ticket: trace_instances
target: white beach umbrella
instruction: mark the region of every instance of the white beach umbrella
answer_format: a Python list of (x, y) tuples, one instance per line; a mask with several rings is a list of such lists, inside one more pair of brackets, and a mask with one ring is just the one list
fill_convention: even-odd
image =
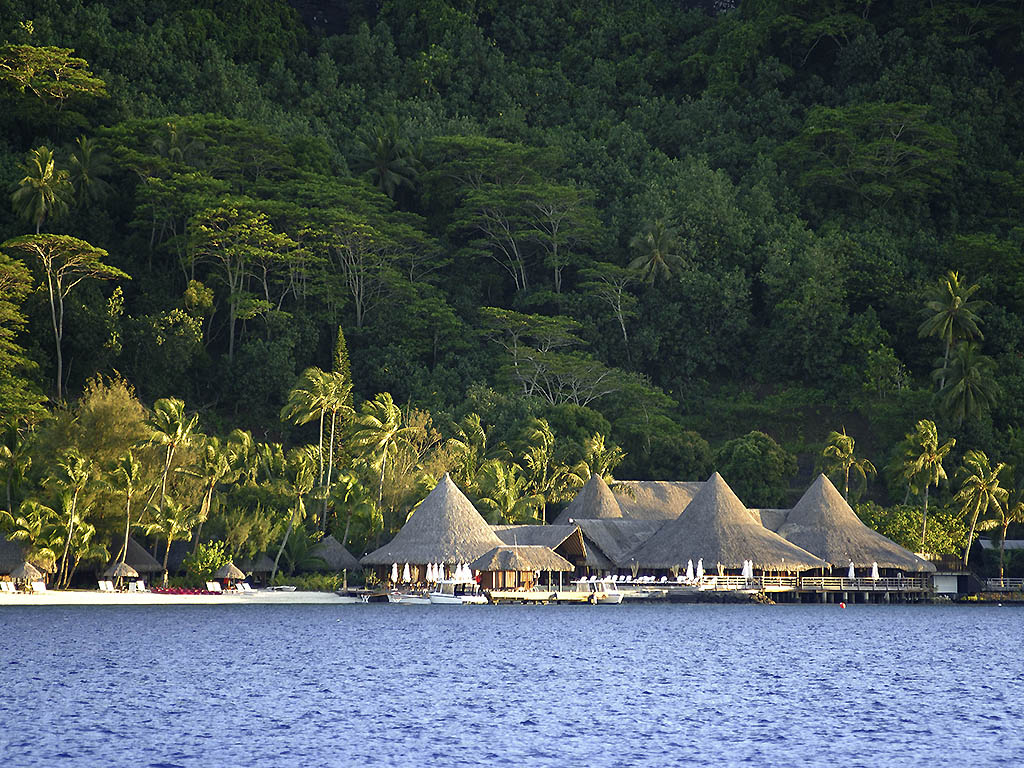
[(856, 579), (855, 573), (855, 569), (854, 565), (851, 560), (849, 564), (847, 579)]
[(744, 559), (742, 571), (742, 575), (746, 580), (752, 577), (751, 561)]
[(405, 563), (402, 576), (402, 581), (407, 583), (411, 582), (411, 572), (409, 563)]
[(399, 574), (398, 567), (397, 563), (393, 563), (391, 571), (391, 579), (392, 583), (397, 583)]
[(690, 559), (687, 564), (686, 573), (685, 575), (686, 581), (691, 582), (694, 580), (694, 567), (692, 559)]
[(880, 578), (878, 569), (877, 562), (873, 562), (872, 565), (871, 577), (873, 580), (877, 580)]
[(429, 584), (435, 581), (434, 574), (434, 563), (428, 563), (426, 567), (426, 579)]
[(704, 578), (705, 573), (703, 563), (703, 559), (699, 557), (698, 561), (696, 573), (696, 579), (700, 580)]

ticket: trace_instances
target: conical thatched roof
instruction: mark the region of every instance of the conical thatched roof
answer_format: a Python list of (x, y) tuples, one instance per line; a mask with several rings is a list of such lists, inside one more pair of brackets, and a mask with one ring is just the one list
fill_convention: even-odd
[(639, 520), (669, 520), (677, 518), (705, 484), (701, 482), (681, 481), (618, 481), (615, 486), (613, 492), (625, 518)]
[(626, 563), (631, 552), (649, 540), (665, 524), (661, 521), (651, 520), (622, 520), (606, 519), (604, 520), (580, 520), (576, 522), (582, 531), (587, 547), (587, 557), (586, 564), (592, 568), (607, 570)]
[(22, 542), (10, 540), (0, 535), (0, 573), (9, 573), (26, 561), (27, 546)]
[(133, 538), (129, 538), (125, 562), (137, 571), (136, 576), (143, 573), (155, 573), (162, 572), (163, 568), (161, 563), (159, 562)]
[(826, 562), (763, 527), (760, 522), (742, 503), (717, 472), (712, 475), (678, 518), (665, 523), (652, 538), (633, 552), (628, 559), (642, 567), (659, 569), (670, 568), (703, 558), (705, 568), (712, 571), (718, 562), (728, 569), (741, 569), (745, 559), (753, 559), (755, 569), (793, 571), (829, 567)]
[(394, 563), (426, 564), (433, 563), (455, 564), (472, 562), (483, 554), (502, 543), (469, 500), (446, 474), (414, 512), (392, 541), (361, 559), (362, 565), (390, 565)]
[(228, 562), (214, 573), (213, 578), (218, 579), (245, 579), (245, 574), (231, 562)]
[(133, 567), (125, 562), (117, 562), (106, 569), (103, 574), (106, 578), (135, 578), (139, 577), (138, 571)]
[(891, 568), (913, 572), (935, 571), (934, 565), (922, 559), (863, 524), (846, 501), (827, 477), (819, 475), (788, 515), (785, 523), (779, 530), (779, 534), (791, 542), (821, 557), (836, 567), (845, 568), (852, 561), (855, 567), (870, 567), (874, 562), (881, 568)]
[(517, 546), (502, 545), (494, 548), (472, 562), (469, 566), (476, 571), (573, 571), (573, 565), (548, 547), (539, 545)]
[(42, 574), (37, 568), (27, 561), (24, 561), (15, 568), (11, 570), (9, 575), (11, 579), (26, 580), (36, 580), (42, 578)]
[(324, 561), (325, 566), (316, 569), (336, 572), (346, 570), (361, 571), (362, 567), (352, 554), (339, 542), (331, 535), (327, 535), (310, 550), (310, 555)]
[(271, 573), (274, 569), (274, 561), (265, 554), (261, 554), (248, 570), (253, 573)]
[(546, 546), (564, 557), (582, 560), (586, 557), (587, 551), (585, 546), (581, 529), (576, 525), (499, 525), (491, 527), (501, 541), (509, 545), (535, 545)]
[(553, 525), (570, 525), (570, 520), (583, 519), (621, 519), (624, 515), (616, 498), (603, 479), (599, 474), (594, 473), (579, 491), (572, 501), (554, 520)]

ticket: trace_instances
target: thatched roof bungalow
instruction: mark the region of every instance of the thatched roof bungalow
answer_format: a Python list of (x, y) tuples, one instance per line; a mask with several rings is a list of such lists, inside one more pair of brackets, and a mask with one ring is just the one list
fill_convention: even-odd
[[(421, 566), (431, 563), (440, 563), (452, 566), (461, 563), (470, 563), (493, 548), (503, 546), (502, 542), (469, 500), (447, 474), (415, 510), (401, 529), (389, 543), (363, 557), (360, 563), (387, 569), (394, 563)], [(423, 576), (421, 571), (412, 576), (414, 581)]]
[(532, 546), (537, 545), (547, 547), (576, 566), (586, 564), (587, 550), (581, 529), (576, 525), (499, 525), (491, 527), (496, 535), (507, 545), (523, 545)]
[(641, 568), (660, 570), (684, 566), (689, 559), (696, 563), (701, 558), (707, 570), (711, 573), (719, 563), (724, 570), (741, 570), (745, 560), (752, 558), (755, 570), (793, 572), (829, 567), (828, 563), (765, 528), (757, 517), (745, 507), (716, 471), (677, 519), (666, 522), (654, 536), (631, 553), (627, 559)]
[(124, 562), (135, 570), (139, 575), (146, 574), (160, 573), (164, 570), (162, 564), (158, 561), (143, 547), (133, 538), (129, 538), (127, 550)]
[(315, 570), (334, 572), (349, 571), (361, 571), (362, 567), (359, 562), (333, 535), (327, 535), (311, 549), (310, 555), (323, 561), (324, 566), (318, 566)]
[(614, 570), (618, 567), (627, 565), (628, 556), (634, 550), (647, 541), (665, 524), (661, 520), (620, 520), (610, 519), (592, 520), (582, 519), (576, 521), (583, 534), (583, 539), (587, 546), (586, 566), (592, 571), (601, 573)]
[(792, 543), (822, 558), (836, 568), (845, 569), (852, 562), (855, 568), (870, 569), (874, 563), (880, 568), (914, 573), (935, 571), (935, 566), (865, 525), (827, 477), (820, 474), (786, 517), (786, 521), (779, 529), (779, 534)]
[(624, 515), (618, 501), (601, 476), (595, 472), (583, 486), (567, 507), (560, 512), (553, 523), (555, 525), (569, 525), (577, 519), (623, 519)]
[(548, 547), (539, 545), (502, 545), (491, 550), (469, 564), (471, 569), (480, 573), (480, 584), (485, 589), (529, 589), (533, 587), (535, 572), (569, 572), (574, 569), (574, 565)]

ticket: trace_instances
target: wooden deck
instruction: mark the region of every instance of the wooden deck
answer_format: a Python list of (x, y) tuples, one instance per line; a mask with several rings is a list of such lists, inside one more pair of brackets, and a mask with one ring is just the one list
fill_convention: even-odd
[(507, 590), (491, 590), (487, 592), (490, 602), (495, 603), (568, 603), (581, 604), (593, 602), (594, 593), (571, 591), (561, 591), (557, 590), (533, 590), (529, 591)]

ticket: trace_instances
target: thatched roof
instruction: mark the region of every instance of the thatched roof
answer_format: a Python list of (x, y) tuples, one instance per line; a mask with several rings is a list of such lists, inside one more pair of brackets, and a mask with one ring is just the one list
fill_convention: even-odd
[(612, 490), (625, 519), (652, 520), (670, 520), (678, 517), (703, 486), (703, 482), (648, 481), (619, 481)]
[(766, 528), (774, 532), (778, 532), (779, 528), (785, 524), (789, 510), (785, 509), (751, 508), (750, 510), (753, 515), (760, 520), (761, 524)]
[(577, 525), (502, 525), (491, 527), (504, 544), (519, 545), (536, 545), (545, 546), (560, 553), (563, 557), (583, 559), (587, 553), (581, 530)]
[(753, 559), (755, 569), (792, 571), (829, 567), (826, 562), (765, 528), (754, 514), (747, 510), (721, 476), (715, 472), (678, 518), (667, 522), (650, 540), (631, 553), (629, 560), (647, 568), (670, 568), (703, 558), (705, 567), (711, 571), (718, 562), (728, 569), (741, 569), (745, 559)]
[(827, 477), (820, 475), (788, 514), (785, 524), (779, 529), (779, 534), (791, 542), (821, 557), (836, 567), (846, 567), (852, 561), (855, 567), (870, 567), (874, 562), (880, 567), (915, 572), (934, 571), (936, 567), (863, 524), (846, 501)]
[(247, 570), (253, 573), (271, 573), (274, 569), (274, 561), (265, 554), (261, 554)]
[(361, 559), (363, 565), (390, 565), (394, 563), (426, 564), (431, 563), (457, 564), (470, 562), (503, 543), (447, 474), (416, 509), (392, 541)]
[(27, 561), (23, 561), (18, 566), (11, 570), (9, 575), (11, 579), (26, 580), (36, 580), (42, 578), (42, 574), (37, 568)]
[(23, 542), (10, 540), (0, 535), (0, 573), (9, 573), (26, 561), (27, 546)]
[(346, 570), (361, 571), (362, 567), (353, 555), (339, 542), (331, 535), (327, 535), (310, 550), (310, 555), (324, 561), (325, 565), (314, 570), (324, 570), (337, 572)]
[(137, 570), (126, 562), (117, 562), (108, 567), (102, 574), (108, 578), (136, 578), (140, 575)]
[(578, 520), (577, 524), (582, 531), (587, 547), (587, 566), (599, 569), (611, 569), (620, 565), (624, 565), (629, 553), (647, 541), (664, 525), (663, 521), (653, 520)]
[(476, 571), (515, 571), (519, 572), (536, 571), (572, 571), (575, 566), (548, 547), (539, 545), (517, 546), (502, 545), (494, 548), (472, 562), (469, 566)]
[(572, 501), (554, 520), (553, 525), (570, 525), (570, 520), (583, 519), (620, 519), (624, 517), (622, 510), (616, 498), (603, 479), (599, 474), (594, 473), (576, 495)]
[(245, 574), (231, 562), (228, 562), (214, 573), (213, 578), (218, 579), (245, 579)]
[(125, 562), (137, 571), (136, 575), (144, 573), (154, 573), (163, 572), (163, 565), (158, 561), (133, 538), (129, 538)]

